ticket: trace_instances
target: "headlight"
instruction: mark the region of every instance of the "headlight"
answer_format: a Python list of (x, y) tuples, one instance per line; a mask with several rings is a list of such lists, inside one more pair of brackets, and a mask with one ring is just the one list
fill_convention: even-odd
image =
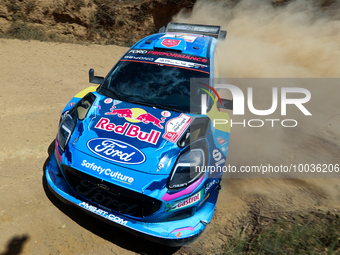
[(72, 108), (71, 112), (67, 113), (67, 114), (62, 120), (60, 124), (58, 133), (57, 138), (57, 139), (60, 149), (64, 152), (66, 147), (73, 132), (76, 126), (77, 121), (77, 117), (74, 115), (76, 115)]
[(168, 186), (171, 189), (181, 188), (187, 186), (199, 178), (203, 173), (200, 169), (205, 165), (205, 158), (204, 153), (202, 149), (193, 149), (186, 152), (180, 156), (170, 178)]

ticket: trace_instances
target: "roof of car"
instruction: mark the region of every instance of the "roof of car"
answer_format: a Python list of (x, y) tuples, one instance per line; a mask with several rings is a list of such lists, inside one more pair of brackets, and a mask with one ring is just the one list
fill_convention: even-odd
[(166, 33), (160, 33), (151, 35), (141, 40), (130, 49), (154, 50), (161, 51), (173, 51), (173, 52), (185, 54), (197, 56), (205, 58), (209, 57), (211, 41), (215, 39), (206, 35), (186, 33), (170, 32)]

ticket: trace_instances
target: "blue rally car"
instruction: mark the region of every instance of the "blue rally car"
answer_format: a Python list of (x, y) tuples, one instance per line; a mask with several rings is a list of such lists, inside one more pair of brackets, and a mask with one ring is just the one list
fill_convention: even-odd
[[(74, 205), (99, 218), (124, 230), (153, 241), (170, 246), (180, 246), (193, 241), (202, 233), (212, 218), (221, 184), (222, 172), (204, 171), (211, 166), (224, 167), (228, 150), (230, 126), (215, 127), (213, 119), (219, 111), (214, 97), (206, 100), (208, 114), (201, 114), (201, 95), (205, 93), (211, 95), (215, 93), (212, 79), (217, 73), (217, 67), (214, 63), (215, 48), (218, 41), (227, 35), (217, 26), (170, 23), (156, 34), (151, 35), (134, 44), (111, 70), (105, 78), (94, 76), (94, 70), (90, 70), (90, 82), (97, 84), (86, 89), (75, 96), (66, 106), (61, 117), (54, 150), (45, 169), (45, 175), (49, 189), (64, 202)], [(210, 84), (201, 83), (194, 91), (190, 85), (191, 78), (206, 78)], [(198, 93), (198, 100), (195, 101), (193, 95)]]

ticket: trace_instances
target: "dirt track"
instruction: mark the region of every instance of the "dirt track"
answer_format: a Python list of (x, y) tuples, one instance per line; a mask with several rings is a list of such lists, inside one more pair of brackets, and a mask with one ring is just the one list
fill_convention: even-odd
[[(223, 187), (213, 220), (201, 237), (189, 247), (179, 249), (172, 249), (156, 245), (108, 226), (77, 209), (64, 205), (44, 190), (42, 179), (44, 165), (48, 157), (48, 150), (56, 135), (59, 117), (64, 106), (73, 95), (88, 86), (88, 69), (93, 67), (98, 75), (105, 75), (120, 56), (125, 52), (126, 48), (114, 46), (58, 44), (34, 41), (2, 40), (0, 42), (0, 110), (0, 241), (0, 254), (10, 254), (22, 250), (22, 254), (132, 254), (136, 253), (151, 254), (180, 254), (217, 253), (229, 236), (234, 234), (239, 227), (239, 221), (247, 217), (251, 204), (260, 207), (265, 211), (282, 210), (305, 210), (309, 208), (326, 208), (332, 210), (340, 210), (340, 181), (336, 179), (236, 179), (224, 180)], [(323, 159), (338, 163), (339, 148), (338, 141), (331, 143), (331, 136), (328, 132), (322, 140), (306, 138), (309, 143), (301, 143), (289, 154), (317, 155), (321, 153)], [(236, 132), (231, 144), (229, 157), (240, 160), (240, 147), (235, 139), (243, 134)], [(339, 121), (335, 118), (332, 123), (333, 137), (338, 134)]]

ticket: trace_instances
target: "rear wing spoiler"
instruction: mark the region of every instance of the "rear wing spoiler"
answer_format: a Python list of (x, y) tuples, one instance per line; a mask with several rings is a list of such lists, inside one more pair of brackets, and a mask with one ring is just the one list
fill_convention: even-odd
[(169, 22), (167, 25), (159, 29), (159, 33), (172, 32), (181, 32), (198, 34), (202, 34), (208, 36), (213, 37), (217, 39), (222, 39), (222, 40), (226, 38), (227, 31), (221, 30), (221, 27), (219, 26), (204, 25), (196, 24), (176, 23)]

